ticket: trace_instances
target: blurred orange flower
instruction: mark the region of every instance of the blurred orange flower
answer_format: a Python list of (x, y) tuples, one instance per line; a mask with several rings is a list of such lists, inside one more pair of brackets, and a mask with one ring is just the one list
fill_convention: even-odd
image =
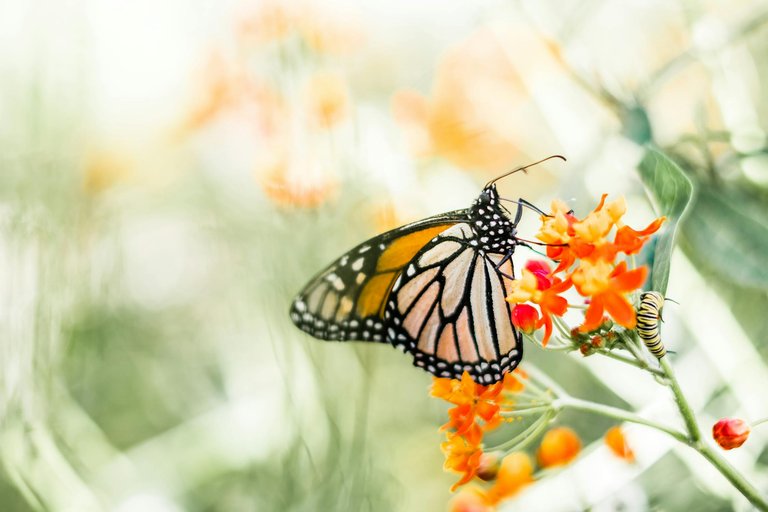
[(242, 14), (238, 22), (237, 33), (240, 44), (245, 47), (285, 42), (292, 37), (298, 38), (311, 50), (321, 54), (335, 54), (353, 51), (360, 45), (363, 39), (363, 33), (359, 26), (359, 21), (350, 17), (346, 12), (331, 12), (310, 1), (267, 0), (258, 4), (257, 8)]
[(635, 456), (627, 442), (622, 428), (618, 426), (614, 426), (605, 433), (604, 440), (609, 449), (617, 456), (629, 462), (634, 462)]
[(528, 455), (523, 452), (513, 452), (505, 457), (502, 461), (494, 484), (487, 492), (487, 498), (490, 503), (496, 504), (502, 500), (510, 497), (518, 492), (524, 487), (533, 481), (533, 465)]
[(572, 429), (565, 427), (557, 427), (547, 432), (544, 436), (537, 453), (537, 458), (540, 466), (545, 468), (569, 463), (578, 455), (581, 449), (581, 442), (578, 436)]
[[(528, 27), (522, 26), (485, 27), (447, 51), (439, 63), (430, 96), (426, 97), (415, 91), (405, 90), (394, 95), (392, 102), (393, 115), (403, 129), (411, 147), (418, 156), (439, 156), (462, 168), (498, 172), (508, 168), (515, 162), (520, 160), (521, 146), (530, 152), (545, 151), (556, 144), (521, 77), (519, 69), (527, 68), (525, 62), (536, 59), (536, 72), (546, 77), (562, 72), (562, 67), (548, 44)], [(526, 47), (526, 52), (512, 52), (508, 49)]]
[(468, 487), (459, 491), (449, 503), (449, 512), (492, 512), (496, 508), (487, 502), (484, 490), (475, 487)]
[(309, 114), (313, 125), (323, 128), (331, 128), (349, 114), (349, 91), (345, 79), (338, 73), (330, 71), (318, 71), (309, 78), (305, 86)]

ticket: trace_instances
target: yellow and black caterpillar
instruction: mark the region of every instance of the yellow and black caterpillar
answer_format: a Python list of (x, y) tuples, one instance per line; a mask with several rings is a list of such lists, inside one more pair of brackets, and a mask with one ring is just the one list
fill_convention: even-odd
[(637, 332), (649, 350), (656, 358), (660, 359), (666, 354), (666, 350), (661, 340), (659, 322), (661, 318), (661, 310), (663, 307), (665, 299), (660, 293), (653, 291), (645, 292), (641, 295), (640, 305), (637, 311)]

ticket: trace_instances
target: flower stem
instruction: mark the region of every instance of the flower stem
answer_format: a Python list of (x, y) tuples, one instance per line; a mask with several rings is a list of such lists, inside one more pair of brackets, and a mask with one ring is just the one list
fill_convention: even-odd
[(768, 511), (768, 502), (755, 487), (746, 480), (742, 474), (727, 462), (723, 457), (704, 442), (693, 412), (684, 395), (674, 374), (674, 370), (666, 357), (662, 357), (659, 361), (668, 379), (668, 383), (672, 390), (680, 412), (685, 422), (690, 437), (685, 442), (704, 457), (746, 498), (759, 510)]
[(768, 502), (764, 496), (754, 487), (732, 466), (718, 453), (705, 443), (701, 442), (694, 448), (712, 464), (725, 478), (729, 480), (734, 487), (739, 490), (744, 497), (748, 499), (753, 506), (762, 511), (768, 511)]
[(662, 357), (659, 361), (662, 368), (668, 380), (668, 383), (673, 393), (679, 409), (684, 421), (692, 443), (698, 443), (701, 439), (701, 433), (692, 410), (675, 376), (673, 368), (666, 357)]
[(643, 361), (641, 361), (620, 355), (608, 350), (600, 350), (596, 352), (602, 355), (625, 363), (647, 371), (655, 375), (660, 377), (664, 377), (665, 375), (663, 371), (652, 367), (647, 364)]
[(553, 415), (551, 410), (538, 418), (522, 432), (513, 438), (489, 450), (502, 450), (510, 453), (515, 450), (519, 450), (523, 448), (528, 444), (537, 438), (540, 433), (545, 429)]
[(681, 442), (688, 444), (688, 438), (685, 434), (674, 429), (643, 417), (626, 410), (602, 404), (579, 399), (568, 396), (560, 398), (553, 403), (556, 406), (589, 412), (620, 420), (644, 425), (666, 433)]

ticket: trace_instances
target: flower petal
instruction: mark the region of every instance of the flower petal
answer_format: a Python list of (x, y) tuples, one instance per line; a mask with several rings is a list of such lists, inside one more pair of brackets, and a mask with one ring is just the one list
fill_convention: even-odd
[(585, 321), (579, 328), (579, 332), (588, 332), (597, 329), (602, 323), (604, 308), (604, 304), (602, 295), (595, 295), (592, 299), (585, 313)]
[(616, 322), (629, 329), (634, 329), (636, 325), (636, 317), (635, 310), (624, 295), (613, 292), (607, 292), (601, 295), (604, 302), (605, 309)]

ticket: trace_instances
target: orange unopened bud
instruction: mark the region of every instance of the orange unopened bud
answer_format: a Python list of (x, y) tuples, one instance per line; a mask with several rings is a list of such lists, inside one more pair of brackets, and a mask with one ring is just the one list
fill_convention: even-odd
[(604, 345), (604, 341), (603, 337), (599, 335), (596, 335), (591, 338), (591, 343), (592, 347), (598, 348), (603, 346)]
[(495, 484), (489, 491), (489, 497), (493, 502), (497, 502), (502, 499), (513, 495), (525, 486), (533, 481), (533, 465), (528, 455), (523, 452), (514, 452), (504, 457), (498, 471)]
[(627, 442), (622, 429), (616, 425), (607, 431), (604, 437), (604, 441), (611, 451), (617, 456), (629, 462), (633, 462), (635, 458), (634, 454)]
[(743, 420), (735, 418), (725, 418), (718, 421), (713, 427), (713, 438), (723, 450), (728, 450), (740, 447), (748, 438), (750, 431), (749, 425)]
[(559, 427), (551, 430), (545, 434), (543, 438), (537, 454), (539, 465), (545, 468), (553, 466), (566, 464), (573, 460), (578, 454), (581, 448), (581, 442), (578, 436), (572, 429), (565, 427)]
[(511, 315), (512, 323), (525, 334), (531, 334), (535, 331), (537, 323), (539, 319), (539, 315), (537, 311), (534, 307), (527, 304), (518, 304), (513, 309)]

